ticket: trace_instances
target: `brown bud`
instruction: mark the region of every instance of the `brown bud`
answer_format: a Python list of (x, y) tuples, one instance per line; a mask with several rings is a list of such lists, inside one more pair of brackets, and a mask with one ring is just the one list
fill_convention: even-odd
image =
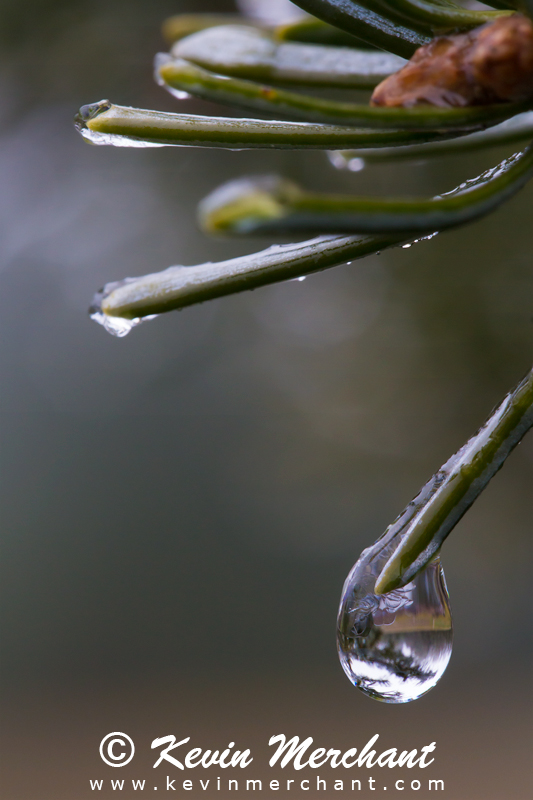
[(533, 95), (533, 23), (526, 17), (519, 14), (505, 16), (466, 33), (438, 37), (417, 50), (407, 65), (398, 72), (390, 76), (377, 86), (371, 98), (371, 104), (375, 106), (402, 107), (412, 107), (418, 105), (431, 105), (443, 107), (470, 106), (524, 100)]

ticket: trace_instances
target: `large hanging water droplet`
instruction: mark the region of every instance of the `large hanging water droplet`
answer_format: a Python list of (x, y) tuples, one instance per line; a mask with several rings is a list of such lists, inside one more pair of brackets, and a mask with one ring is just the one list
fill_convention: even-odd
[(374, 594), (375, 581), (397, 545), (380, 540), (365, 550), (351, 571), (344, 585), (339, 612), (337, 636), (339, 656), (343, 669), (352, 683), (369, 697), (389, 703), (403, 703), (417, 699), (436, 685), (447, 667), (452, 651), (452, 619), (444, 574), (438, 556), (407, 585), (383, 595)]

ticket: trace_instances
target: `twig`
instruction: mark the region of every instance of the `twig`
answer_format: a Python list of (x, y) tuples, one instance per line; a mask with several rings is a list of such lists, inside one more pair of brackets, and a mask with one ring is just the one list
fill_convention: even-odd
[[(209, 263), (191, 267), (177, 266), (149, 275), (108, 284), (96, 296), (90, 311), (96, 320), (116, 334), (116, 318), (138, 321), (142, 318), (181, 308), (215, 298), (314, 273), (350, 261), (355, 260), (410, 240), (403, 236), (383, 236), (340, 237), (324, 236), (296, 244), (275, 245), (261, 252), (216, 263)], [(122, 335), (130, 330), (126, 325)]]
[(358, 197), (307, 192), (291, 181), (274, 176), (243, 178), (229, 182), (218, 188), (199, 205), (199, 217), (202, 228), (211, 233), (270, 235), (318, 230), (339, 233), (412, 233), (423, 234), (464, 224), (489, 213), (521, 189), (533, 174), (533, 144), (523, 153), (516, 154), (495, 167), (464, 183), (453, 191), (428, 199)]
[(384, 594), (409, 583), (434, 557), (445, 539), (503, 464), (510, 453), (533, 425), (533, 369), (516, 388), (508, 394), (477, 433), (456, 453), (437, 472), (385, 533), (382, 539), (384, 545), (397, 537), (400, 543), (378, 577), (375, 587), (375, 594)]
[[(75, 119), (75, 126), (84, 138), (93, 144), (138, 147), (179, 146), (216, 147), (227, 149), (322, 149), (360, 147), (385, 147), (444, 139), (459, 134), (453, 127), (448, 131), (438, 130), (358, 129), (346, 126), (327, 125), (299, 122), (220, 117), (170, 113), (126, 107), (112, 104), (107, 99), (82, 107)], [(401, 109), (384, 109), (396, 111)]]
[[(339, 169), (350, 169), (350, 162), (354, 159), (362, 159), (369, 162), (392, 161), (409, 159), (416, 160), (439, 156), (454, 155), (473, 150), (477, 151), (498, 146), (530, 141), (533, 137), (533, 112), (525, 112), (486, 130), (451, 139), (416, 145), (407, 145), (389, 148), (349, 150), (345, 151), (334, 151), (329, 154), (332, 165)], [(361, 169), (361, 164), (357, 161), (356, 166)]]
[(429, 42), (432, 34), (427, 26), (410, 24), (389, 10), (384, 14), (381, 9), (377, 10), (377, 0), (366, 0), (360, 3), (353, 0), (297, 0), (297, 5), (314, 16), (384, 50), (409, 59), (418, 47)]
[(378, 4), (393, 9), (407, 20), (418, 24), (423, 23), (429, 25), (434, 33), (439, 33), (451, 30), (474, 28), (502, 16), (514, 13), (510, 10), (485, 11), (466, 9), (452, 3), (448, 3), (444, 0), (439, 0), (438, 4), (424, 0), (378, 0)]
[(179, 97), (185, 92), (210, 100), (283, 116), (323, 123), (332, 123), (377, 129), (390, 128), (417, 130), (445, 130), (467, 132), (494, 124), (533, 107), (533, 97), (520, 103), (504, 103), (477, 107), (449, 108), (421, 105), (410, 108), (400, 108), (372, 107), (368, 105), (324, 99), (263, 85), (254, 81), (219, 75), (182, 59), (174, 59), (166, 54), (157, 54), (155, 61), (155, 79), (171, 92), (176, 89)]
[(171, 53), (173, 58), (188, 61), (217, 74), (258, 81), (297, 84), (304, 86), (326, 86), (330, 88), (372, 88), (389, 75), (402, 68), (406, 62), (397, 56), (379, 51), (371, 51), (352, 48), (276, 41), (267, 31), (241, 24), (212, 27), (180, 40), (173, 47)]

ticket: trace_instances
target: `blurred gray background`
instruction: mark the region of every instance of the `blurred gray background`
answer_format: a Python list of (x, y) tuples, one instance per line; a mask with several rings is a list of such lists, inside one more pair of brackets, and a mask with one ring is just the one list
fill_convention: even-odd
[(358, 173), (334, 171), (324, 153), (236, 152), (166, 148), (145, 151), (88, 146), (73, 129), (72, 118), (79, 105), (107, 97), (117, 103), (198, 113), (233, 113), (195, 100), (177, 102), (151, 81), (153, 53), (166, 48), (159, 32), (163, 18), (179, 11), (234, 11), (230, 0), (0, 0), (0, 132), (2, 519), (3, 790), (5, 800), (69, 800), (91, 796), (86, 777), (99, 777), (98, 741), (111, 730), (125, 730), (149, 753), (150, 739), (170, 733), (191, 735), (201, 747), (263, 747), (275, 732), (311, 736), (323, 747), (357, 747), (379, 732), (384, 746), (415, 747), (438, 741), (433, 777), (446, 779), (446, 800), (528, 797), (532, 776), (523, 750), (531, 743), (529, 680), (531, 629), (530, 597), (533, 437), (523, 443), (447, 542), (442, 556), (454, 609), (455, 647), (449, 670), (436, 690), (408, 707), (375, 704), (352, 688), (339, 667), (335, 650), (335, 616), (343, 580), (355, 560), (530, 366), (532, 325), (531, 184), (496, 214), (467, 228), (318, 275), (163, 316), (118, 341), (88, 319), (86, 311), (94, 292), (105, 282), (183, 264), (222, 259), (268, 246), (268, 240), (210, 240), (196, 229), (195, 204), (220, 182), (246, 173), (281, 172), (311, 188), (361, 193), (431, 194), (446, 190), (507, 156), (506, 149), (424, 163), (372, 166)]

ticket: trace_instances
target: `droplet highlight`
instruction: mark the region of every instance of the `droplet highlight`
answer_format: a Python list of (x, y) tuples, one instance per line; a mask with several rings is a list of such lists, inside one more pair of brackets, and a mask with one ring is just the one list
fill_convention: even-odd
[(453, 633), (448, 591), (440, 560), (436, 558), (407, 585), (383, 595), (375, 595), (374, 590), (376, 580), (398, 543), (379, 540), (372, 547), (365, 550), (351, 571), (344, 585), (339, 611), (337, 627), (338, 652), (343, 669), (350, 681), (367, 696), (386, 703), (405, 703), (419, 698), (435, 686), (443, 675), (451, 657)]
[(354, 155), (353, 151), (328, 151), (327, 156), (330, 163), (335, 169), (342, 170), (347, 170), (353, 172), (360, 172), (366, 168), (366, 163), (364, 158)]

